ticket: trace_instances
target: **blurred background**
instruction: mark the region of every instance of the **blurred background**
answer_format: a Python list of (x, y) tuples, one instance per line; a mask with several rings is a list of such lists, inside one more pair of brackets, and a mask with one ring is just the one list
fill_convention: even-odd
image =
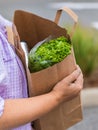
[[(98, 0), (71, 0), (44, 0), (17, 0), (11, 0), (3, 1), (5, 0), (0, 0), (0, 14), (2, 15), (9, 20), (13, 21), (14, 11), (17, 10), (23, 10), (31, 12), (45, 18), (49, 19), (53, 21), (54, 20), (57, 9), (62, 8), (60, 7), (66, 6), (73, 10), (78, 16), (79, 18), (78, 26), (72, 39), (77, 64), (79, 64), (83, 72), (84, 76), (84, 88), (81, 95), (82, 100), (83, 112), (83, 120), (77, 124), (67, 130), (98, 130)], [(59, 25), (66, 28), (70, 31), (71, 27), (73, 26), (73, 22), (71, 18), (64, 12), (63, 12), (60, 20)]]

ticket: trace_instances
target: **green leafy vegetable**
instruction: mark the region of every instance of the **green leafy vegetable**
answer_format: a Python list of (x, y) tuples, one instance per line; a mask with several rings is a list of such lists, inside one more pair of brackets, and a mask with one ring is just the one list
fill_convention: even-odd
[(34, 54), (34, 49), (32, 48), (29, 54), (28, 59), (28, 65), (31, 73), (32, 72), (36, 72), (46, 68), (55, 64), (62, 61), (65, 57), (71, 53), (71, 46), (70, 41), (66, 40), (68, 39), (63, 36), (60, 37), (55, 39), (53, 39), (48, 42), (44, 42), (43, 44), (39, 46), (35, 52)]

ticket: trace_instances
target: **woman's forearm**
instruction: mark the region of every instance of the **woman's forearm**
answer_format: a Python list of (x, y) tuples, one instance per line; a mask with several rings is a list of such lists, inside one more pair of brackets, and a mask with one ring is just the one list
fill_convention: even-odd
[(4, 112), (0, 119), (0, 130), (3, 129), (1, 130), (6, 130), (12, 128), (25, 124), (34, 120), (40, 117), (48, 112), (58, 105), (58, 102), (53, 94), (50, 93), (48, 94), (43, 95), (30, 98), (20, 99), (13, 99), (5, 100), (5, 105)]

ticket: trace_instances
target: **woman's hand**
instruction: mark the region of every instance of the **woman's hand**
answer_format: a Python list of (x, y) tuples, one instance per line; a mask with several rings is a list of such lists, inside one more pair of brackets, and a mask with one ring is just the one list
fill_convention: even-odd
[(56, 96), (58, 102), (59, 100), (59, 104), (60, 103), (64, 101), (68, 101), (72, 99), (77, 96), (82, 89), (83, 87), (83, 75), (80, 68), (79, 67), (78, 65), (77, 68), (77, 69), (68, 76), (66, 77), (58, 83), (56, 84), (52, 91), (52, 93), (55, 97)]

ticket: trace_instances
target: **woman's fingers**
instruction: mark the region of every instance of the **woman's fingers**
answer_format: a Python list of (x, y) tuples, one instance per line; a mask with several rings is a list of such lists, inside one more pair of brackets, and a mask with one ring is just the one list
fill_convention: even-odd
[(74, 92), (72, 92), (76, 95), (82, 90), (83, 86), (83, 77), (82, 72), (78, 77), (76, 81), (75, 82), (70, 84), (71, 90), (73, 87)]
[(77, 69), (64, 79), (63, 78), (63, 82), (67, 82), (65, 83), (69, 84), (73, 82), (76, 81), (76, 80), (81, 73), (82, 73), (79, 67), (77, 67)]
[(77, 84), (82, 84), (83, 86), (83, 74), (81, 73), (75, 82)]

